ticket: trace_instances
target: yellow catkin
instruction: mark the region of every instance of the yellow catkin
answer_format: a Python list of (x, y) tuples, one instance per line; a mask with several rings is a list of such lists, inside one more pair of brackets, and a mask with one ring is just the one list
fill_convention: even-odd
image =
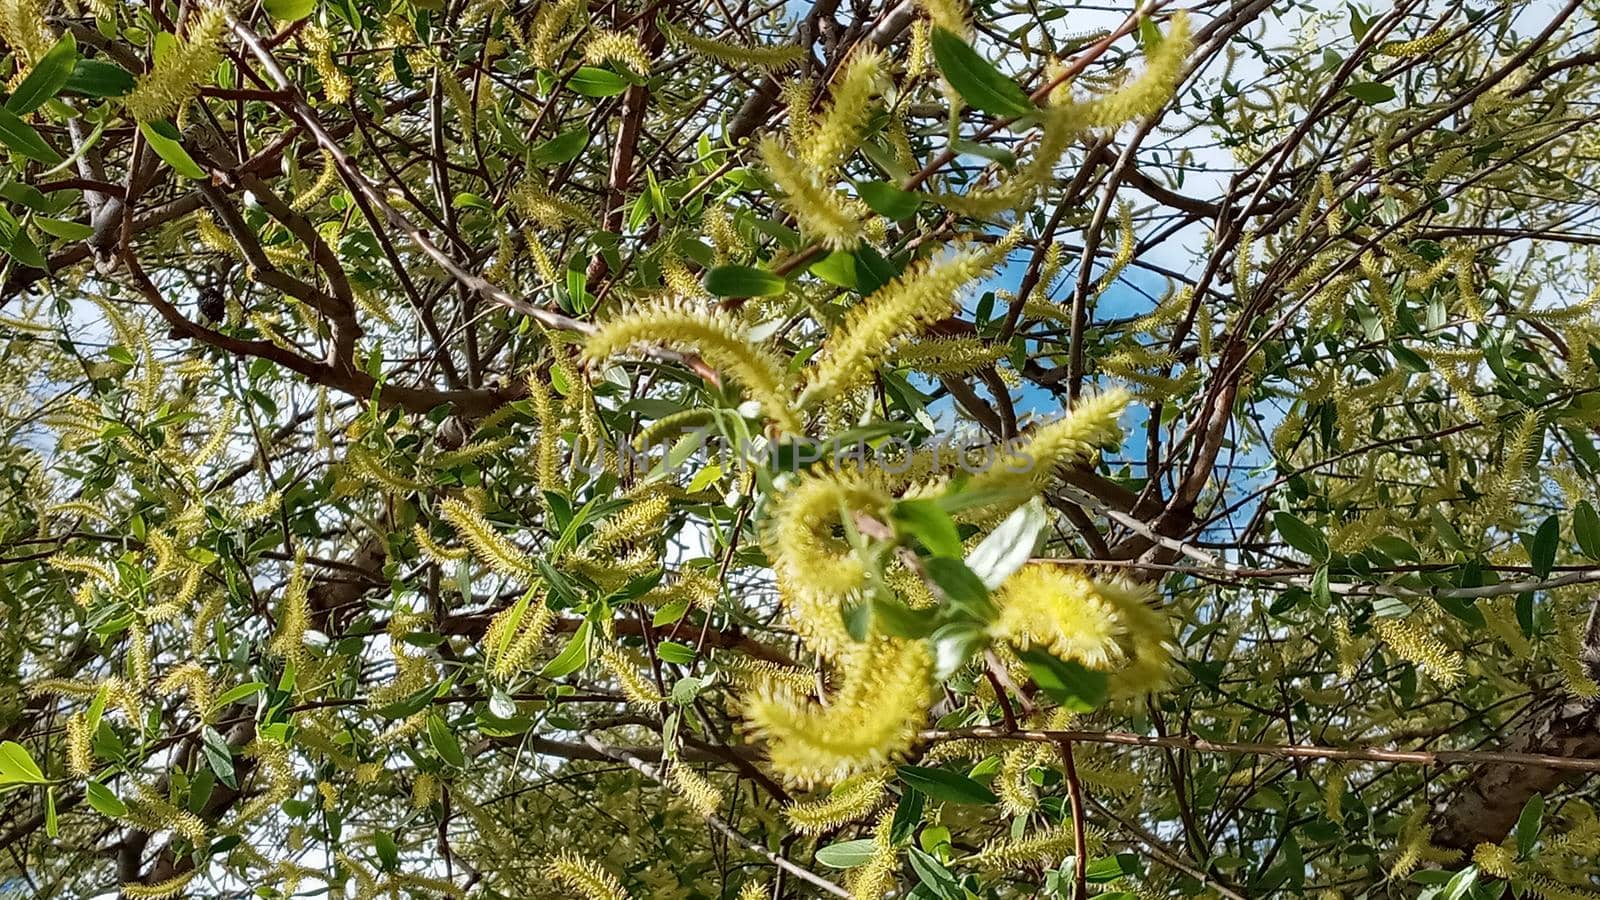
[(591, 555), (602, 555), (634, 541), (650, 541), (658, 534), (670, 511), (670, 505), (667, 497), (657, 494), (634, 501), (599, 524), (586, 543), (585, 548)]
[(822, 173), (823, 178), (830, 177), (856, 149), (873, 110), (873, 100), (881, 92), (887, 60), (881, 51), (858, 47), (845, 61), (833, 83), (831, 104), (820, 114), (810, 129), (810, 138), (801, 148), (801, 157), (804, 162)]
[(971, 12), (969, 5), (963, 0), (918, 0), (917, 6), (922, 10), (933, 27), (942, 28), (961, 37), (970, 39), (972, 30), (970, 22)]
[(545, 877), (567, 889), (583, 900), (626, 900), (629, 896), (617, 879), (594, 861), (572, 852), (565, 852), (545, 863), (543, 870)]
[(669, 769), (667, 775), (668, 783), (691, 810), (703, 817), (710, 817), (716, 814), (722, 803), (722, 793), (705, 778), (681, 762), (674, 762)]
[(824, 179), (829, 175), (792, 154), (779, 139), (768, 136), (761, 141), (758, 151), (768, 173), (782, 194), (785, 209), (793, 215), (806, 235), (835, 250), (853, 250), (862, 241), (868, 209), (863, 203), (845, 196)]
[(517, 603), (497, 614), (486, 630), (482, 644), (490, 673), (498, 679), (510, 680), (522, 672), (536, 653), (554, 617), (542, 599), (530, 594)]
[(1115, 445), (1121, 438), (1122, 432), (1118, 421), (1130, 398), (1125, 390), (1111, 390), (1080, 400), (1065, 417), (1035, 427), (1024, 436), (1024, 442), (1008, 457), (994, 460), (986, 469), (973, 476), (966, 484), (971, 492), (1020, 490), (1032, 495), (1048, 485), (1063, 467), (1092, 459), (1101, 447)]
[(883, 773), (871, 773), (852, 778), (838, 784), (827, 797), (816, 800), (796, 802), (784, 808), (784, 817), (796, 831), (806, 834), (819, 834), (860, 819), (873, 811), (886, 794), (887, 778)]
[(135, 900), (166, 900), (177, 897), (184, 893), (198, 873), (198, 869), (192, 869), (174, 877), (160, 882), (148, 884), (138, 883), (125, 883), (120, 886), (121, 896)]
[(1093, 579), (1077, 569), (1049, 564), (1031, 564), (1023, 567), (1006, 580), (994, 598), (999, 611), (990, 629), (993, 635), (1025, 649), (1037, 644), (1058, 657), (1110, 675), (1113, 690), (1138, 694), (1162, 686), (1168, 678), (1170, 630), (1161, 614), (1153, 608), (1153, 592), (1131, 582)]
[(729, 313), (699, 309), (682, 302), (668, 302), (630, 311), (603, 323), (586, 341), (583, 354), (590, 359), (601, 359), (635, 346), (649, 345), (673, 347), (698, 353), (712, 366), (732, 376), (759, 402), (766, 417), (790, 432), (799, 431), (799, 421), (793, 407), (792, 394), (783, 364), (774, 354), (748, 339), (748, 327)]
[(805, 56), (805, 49), (796, 45), (752, 46), (703, 38), (673, 24), (662, 22), (661, 29), (672, 41), (696, 54), (727, 64), (752, 67), (768, 71), (777, 71), (788, 68)]
[(846, 880), (846, 886), (852, 900), (879, 900), (895, 886), (895, 873), (897, 852), (892, 839), (893, 821), (896, 808), (891, 807), (880, 815), (875, 826), (872, 841), (872, 853), (865, 863), (850, 870)]
[(1428, 632), (1414, 619), (1384, 618), (1374, 621), (1373, 631), (1401, 657), (1431, 677), (1443, 688), (1450, 688), (1458, 684), (1463, 674), (1461, 657)]
[(77, 713), (68, 718), (66, 729), (67, 753), (68, 769), (75, 777), (88, 777), (93, 767), (92, 745), (86, 716), (82, 713)]
[[(330, 104), (341, 105), (348, 101), (352, 88), (352, 80), (336, 63), (333, 56), (333, 40), (328, 31), (318, 26), (311, 26), (302, 31), (302, 39), (311, 54), (313, 66), (318, 74), (324, 96)], [(315, 202), (316, 196), (308, 201), (303, 196), (295, 199), (295, 208), (303, 209)]]
[(279, 656), (299, 663), (305, 656), (305, 635), (310, 626), (310, 612), (308, 596), (308, 585), (305, 569), (305, 556), (303, 551), (297, 554), (277, 617), (277, 627), (269, 646), (270, 651)]
[(932, 659), (925, 642), (878, 637), (853, 646), (841, 664), (843, 685), (824, 707), (780, 684), (767, 685), (745, 699), (745, 718), (752, 731), (767, 741), (767, 752), (775, 772), (798, 784), (836, 782), (865, 771), (875, 770), (899, 757), (910, 747), (926, 717), (930, 698)]
[(849, 311), (843, 324), (825, 342), (801, 398), (802, 407), (839, 396), (868, 380), (880, 360), (891, 352), (895, 340), (912, 336), (956, 310), (959, 291), (998, 262), (990, 252), (964, 251), (937, 263), (919, 263)]
[(124, 100), (126, 108), (133, 117), (141, 122), (167, 118), (180, 111), (198, 92), (203, 82), (209, 78), (221, 60), (220, 44), (226, 28), (226, 9), (219, 0), (200, 7), (190, 18), (184, 32), (165, 54), (159, 54), (151, 70), (139, 78), (133, 90)]
[[(1025, 837), (994, 840), (968, 860), (979, 867), (993, 871), (1010, 871), (1034, 864), (1052, 864), (1064, 855), (1074, 852), (1075, 844), (1074, 832), (1070, 824), (1049, 828)], [(1086, 846), (1095, 851), (1104, 844), (1103, 836), (1087, 831), (1084, 835)]]
[(600, 662), (615, 678), (622, 693), (629, 703), (642, 708), (653, 708), (665, 699), (640, 673), (637, 663), (623, 652), (614, 648), (607, 648), (600, 653)]
[(598, 30), (589, 35), (584, 46), (584, 58), (590, 63), (621, 62), (638, 74), (649, 74), (651, 67), (651, 59), (637, 36), (610, 30)]
[(1491, 876), (1506, 879), (1513, 877), (1517, 871), (1515, 852), (1501, 846), (1484, 842), (1477, 845), (1473, 850), (1472, 859), (1481, 871)]
[(527, 555), (497, 531), (493, 524), (460, 499), (450, 498), (440, 502), (440, 513), (456, 529), (462, 540), (479, 560), (493, 571), (505, 577), (530, 582), (537, 577), (537, 567)]
[(1416, 39), (1401, 41), (1390, 41), (1380, 45), (1376, 52), (1383, 56), (1402, 58), (1425, 55), (1442, 46), (1450, 39), (1452, 33), (1442, 28), (1432, 33)]

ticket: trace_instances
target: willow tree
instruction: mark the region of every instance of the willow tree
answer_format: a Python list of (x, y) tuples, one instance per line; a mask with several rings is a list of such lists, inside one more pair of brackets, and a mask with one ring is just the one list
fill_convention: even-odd
[(1600, 450), (1600, 292), (1595, 291), (1600, 7), (1403, 1), (1383, 10), (1155, 0), (1133, 11), (995, 0), (787, 4), (474, 0), (0, 0), (4, 61), (0, 439), (0, 884), (31, 896), (968, 897), (1599, 897), (1600, 822), (1586, 776), (1600, 768)]

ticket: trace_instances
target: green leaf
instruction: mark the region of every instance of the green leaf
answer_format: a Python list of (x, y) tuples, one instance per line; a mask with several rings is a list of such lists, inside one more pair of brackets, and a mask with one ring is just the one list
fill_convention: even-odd
[(589, 637), (592, 629), (589, 621), (585, 620), (578, 628), (573, 637), (560, 654), (549, 662), (540, 672), (541, 677), (558, 678), (578, 670), (589, 660)]
[(263, 5), (272, 17), (281, 22), (293, 22), (307, 17), (315, 9), (315, 0), (264, 0)]
[(112, 818), (121, 818), (127, 816), (127, 808), (117, 795), (104, 785), (96, 781), (90, 781), (86, 784), (85, 793), (85, 798), (91, 807), (105, 815)]
[(740, 265), (723, 265), (709, 270), (704, 277), (704, 288), (714, 296), (775, 296), (783, 294), (787, 287), (787, 281), (780, 276), (760, 268)]
[(71, 241), (78, 241), (85, 240), (93, 234), (93, 230), (90, 226), (73, 221), (60, 219), (44, 216), (34, 216), (33, 222), (38, 228), (51, 236)]
[(62, 91), (96, 98), (119, 97), (132, 91), (136, 83), (133, 74), (111, 62), (100, 59), (78, 59), (73, 69), (65, 81)]
[(875, 212), (892, 220), (904, 220), (914, 214), (921, 205), (923, 197), (916, 193), (903, 190), (896, 186), (882, 181), (866, 181), (857, 183), (856, 188), (861, 199)]
[(13, 741), (0, 742), (0, 784), (13, 783), (46, 783), (47, 780), (27, 749)]
[(875, 848), (875, 841), (871, 839), (859, 839), (832, 844), (816, 850), (815, 859), (819, 862), (832, 868), (845, 869), (857, 867), (866, 863), (873, 855)]
[(466, 760), (463, 751), (456, 736), (442, 718), (436, 714), (430, 714), (427, 721), (427, 728), (431, 745), (435, 751), (443, 761), (455, 768), (464, 768)]
[(1545, 802), (1543, 795), (1536, 793), (1527, 800), (1519, 815), (1514, 830), (1519, 858), (1527, 858), (1533, 849), (1541, 828)]
[(1275, 526), (1278, 532), (1290, 546), (1306, 554), (1318, 562), (1325, 561), (1329, 554), (1329, 548), (1323, 536), (1297, 517), (1287, 511), (1278, 511), (1274, 516)]
[(1560, 541), (1560, 524), (1558, 515), (1552, 514), (1543, 521), (1527, 545), (1531, 566), (1538, 577), (1543, 578), (1549, 575), (1554, 565)]
[(177, 129), (169, 123), (163, 122), (141, 122), (139, 127), (152, 149), (177, 173), (191, 179), (203, 181), (206, 177), (205, 173), (183, 147), (180, 142)]
[(579, 68), (568, 83), (573, 90), (586, 96), (598, 98), (613, 96), (628, 89), (629, 83), (619, 75), (606, 69), (585, 66)]
[(685, 599), (679, 599), (664, 605), (655, 611), (652, 617), (652, 627), (659, 627), (680, 621), (690, 608), (690, 602)]
[(237, 686), (225, 692), (212, 703), (212, 709), (222, 709), (229, 705), (259, 692), (267, 686), (264, 682), (252, 681)]
[(981, 621), (988, 622), (995, 614), (988, 590), (981, 580), (962, 560), (943, 556), (936, 556), (926, 560), (925, 565), (927, 575), (949, 600), (953, 607)]
[(1120, 853), (1113, 856), (1097, 858), (1087, 863), (1086, 870), (1086, 880), (1090, 883), (1104, 883), (1114, 881), (1126, 876), (1139, 874), (1139, 857), (1132, 853)]
[(866, 245), (852, 252), (834, 251), (809, 267), (810, 272), (828, 283), (855, 291), (865, 296), (870, 295), (898, 275), (896, 269), (875, 250)]
[(238, 788), (233, 755), (233, 749), (222, 734), (208, 725), (202, 728), (202, 753), (209, 767), (219, 780), (231, 788)]
[(383, 870), (387, 872), (393, 872), (399, 865), (399, 846), (391, 832), (379, 831), (373, 834), (374, 849), (378, 856)]
[(579, 128), (563, 133), (536, 146), (529, 152), (534, 162), (546, 164), (558, 164), (567, 162), (577, 157), (587, 145), (591, 135), (586, 127)]
[(1396, 93), (1393, 87), (1379, 82), (1358, 82), (1347, 85), (1344, 89), (1346, 93), (1369, 105), (1374, 105), (1386, 102), (1395, 98)]
[(936, 556), (959, 558), (963, 555), (963, 546), (954, 521), (935, 501), (926, 499), (901, 500), (892, 508), (891, 517), (897, 530), (906, 536), (915, 537), (927, 549)]
[(957, 880), (935, 857), (916, 847), (907, 848), (908, 860), (922, 887), (930, 891), (942, 900), (965, 900), (966, 894)]
[(48, 837), (55, 838), (59, 836), (59, 826), (54, 786), (46, 790), (46, 810), (45, 829)]
[(1074, 661), (1059, 659), (1041, 649), (1017, 650), (1017, 654), (1028, 667), (1031, 675), (1041, 690), (1070, 710), (1076, 712), (1089, 712), (1101, 706), (1107, 698), (1108, 678), (1105, 673), (1089, 669)]
[(54, 149), (32, 126), (24, 122), (8, 109), (0, 108), (0, 142), (13, 151), (20, 155), (33, 160), (53, 165), (62, 161), (62, 157)]
[(661, 660), (670, 663), (681, 665), (685, 665), (693, 661), (695, 657), (694, 647), (679, 642), (671, 641), (660, 641), (657, 646), (657, 653)]
[(1478, 872), (1475, 866), (1469, 865), (1461, 871), (1455, 874), (1445, 885), (1437, 896), (1439, 900), (1461, 900), (1468, 895), (1477, 880)]
[(961, 804), (984, 805), (997, 802), (998, 798), (989, 788), (967, 776), (944, 769), (909, 765), (901, 765), (897, 771), (902, 781), (935, 799)]
[(1037, 111), (1027, 94), (1011, 80), (1003, 75), (962, 38), (943, 28), (935, 27), (931, 41), (934, 57), (945, 78), (961, 97), (973, 107), (998, 116), (1017, 117)]
[(57, 95), (62, 89), (73, 70), (77, 55), (76, 39), (68, 31), (33, 67), (5, 104), (6, 109), (20, 116), (29, 113)]
[[(405, 698), (377, 709), (375, 714), (387, 719), (397, 719), (409, 717), (427, 707), (445, 688), (448, 682), (441, 682), (420, 690)], [(280, 690), (284, 689), (280, 684)]]
[(996, 590), (1031, 558), (1038, 540), (1048, 523), (1042, 502), (1035, 498), (1010, 513), (967, 557), (967, 565), (990, 590)]
[(45, 269), (48, 265), (45, 257), (23, 228), (18, 227), (8, 232), (6, 228), (0, 228), (0, 250), (24, 265), (37, 269)]
[(1572, 528), (1579, 547), (1584, 555), (1592, 559), (1600, 560), (1600, 516), (1587, 500), (1580, 500), (1574, 510)]

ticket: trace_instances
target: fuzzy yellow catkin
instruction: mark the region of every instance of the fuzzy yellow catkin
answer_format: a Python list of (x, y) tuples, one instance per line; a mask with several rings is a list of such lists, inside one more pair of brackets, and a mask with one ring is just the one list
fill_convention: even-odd
[(668, 498), (657, 493), (634, 501), (599, 524), (585, 544), (585, 548), (590, 555), (602, 555), (634, 541), (649, 541), (657, 535), (671, 510)]
[(802, 232), (833, 250), (852, 250), (862, 241), (868, 209), (864, 204), (841, 193), (825, 180), (827, 174), (793, 155), (777, 137), (767, 136), (759, 143), (758, 151), (765, 168), (783, 196), (783, 206), (799, 223)]
[(764, 545), (768, 548), (778, 574), (800, 591), (831, 599), (846, 594), (860, 586), (865, 575), (864, 565), (848, 543), (833, 534), (840, 521), (841, 509), (874, 513), (888, 503), (888, 496), (864, 478), (842, 470), (837, 472), (822, 471), (803, 474), (778, 500), (763, 531)]
[(743, 884), (736, 900), (769, 900), (770, 891), (764, 882), (754, 881), (748, 881)]
[(865, 863), (850, 870), (846, 879), (846, 887), (852, 900), (879, 900), (895, 886), (895, 868), (897, 853), (893, 840), (893, 823), (897, 807), (890, 807), (880, 815), (874, 828), (870, 856)]
[(702, 817), (710, 817), (716, 814), (722, 803), (722, 794), (705, 778), (680, 761), (674, 761), (667, 773), (667, 781), (689, 808)]
[[(992, 841), (967, 860), (984, 869), (1003, 872), (1016, 870), (1032, 864), (1053, 862), (1066, 854), (1074, 852), (1075, 844), (1074, 832), (1070, 824), (1049, 828), (1021, 838), (1005, 838)], [(1085, 831), (1085, 845), (1093, 851), (1104, 844), (1103, 837), (1092, 831)]]
[(545, 877), (564, 887), (583, 900), (627, 900), (628, 896), (619, 881), (596, 862), (584, 856), (568, 851), (563, 853), (548, 861), (543, 867)]
[(804, 408), (825, 400), (836, 398), (870, 379), (878, 362), (891, 351), (895, 340), (912, 336), (956, 310), (959, 291), (999, 262), (992, 253), (968, 249), (938, 262), (919, 262), (848, 312), (844, 322), (825, 342), (801, 396), (800, 405)]
[(1065, 417), (1035, 427), (1024, 436), (1025, 442), (1006, 458), (998, 459), (967, 482), (967, 491), (974, 492), (1017, 490), (1031, 495), (1046, 487), (1064, 466), (1092, 459), (1102, 446), (1113, 446), (1121, 440), (1122, 431), (1118, 419), (1131, 398), (1125, 390), (1113, 389), (1099, 394), (1081, 398)]
[(712, 366), (734, 377), (761, 406), (764, 416), (788, 432), (801, 430), (784, 365), (774, 354), (748, 339), (748, 326), (728, 312), (704, 310), (679, 301), (669, 301), (631, 310), (601, 324), (587, 339), (583, 351), (586, 358), (596, 361), (636, 346), (664, 346), (698, 353)]
[(93, 764), (92, 744), (86, 715), (82, 713), (76, 713), (68, 718), (66, 727), (67, 761), (69, 771), (76, 777), (88, 777), (92, 770)]
[(600, 653), (600, 663), (614, 676), (623, 695), (631, 705), (651, 710), (666, 699), (640, 674), (638, 664), (626, 654), (614, 648), (607, 648)]
[(1380, 45), (1376, 52), (1383, 56), (1402, 58), (1425, 55), (1445, 44), (1451, 37), (1451, 31), (1441, 28), (1432, 33), (1419, 38), (1401, 41), (1390, 41)]
[(939, 376), (954, 376), (970, 374), (991, 365), (1007, 356), (1011, 349), (1003, 344), (993, 344), (976, 337), (957, 337), (953, 338), (931, 338), (900, 344), (893, 350), (892, 359), (897, 365), (906, 366), (928, 374)]
[[(321, 26), (311, 26), (302, 31), (302, 40), (311, 54), (313, 67), (318, 74), (324, 96), (330, 104), (341, 105), (348, 101), (353, 86), (350, 77), (336, 63), (333, 56), (333, 42), (331, 34)], [(316, 200), (306, 201), (302, 198), (295, 198), (295, 208), (303, 209), (302, 203), (313, 204)]]
[(199, 873), (199, 869), (191, 868), (190, 870), (169, 879), (153, 883), (126, 882), (120, 886), (120, 896), (134, 900), (166, 900), (177, 897), (186, 891), (189, 885)]
[(636, 73), (642, 75), (650, 74), (651, 60), (638, 36), (611, 30), (598, 30), (590, 34), (584, 46), (584, 57), (586, 61), (597, 64), (614, 61), (623, 63)]
[(455, 527), (462, 540), (472, 551), (474, 556), (492, 571), (505, 577), (527, 582), (537, 578), (537, 567), (523, 551), (497, 531), (493, 524), (466, 503), (456, 498), (448, 498), (440, 503), (440, 514)]
[(32, 67), (53, 45), (56, 39), (47, 25), (46, 11), (37, 0), (0, 0), (0, 40), (11, 49), (17, 58), (18, 70), (13, 83), (19, 83)]
[(1430, 634), (1416, 621), (1410, 618), (1384, 618), (1374, 621), (1373, 631), (1402, 658), (1433, 678), (1441, 688), (1450, 688), (1460, 682), (1463, 673), (1461, 657)]
[(200, 7), (189, 19), (183, 35), (175, 40), (165, 53), (158, 53), (155, 63), (149, 72), (139, 77), (134, 88), (123, 100), (128, 112), (141, 122), (167, 118), (180, 111), (198, 92), (203, 82), (211, 76), (221, 60), (220, 44), (227, 25), (227, 11), (222, 0), (214, 0)]
[(1514, 877), (1517, 871), (1516, 854), (1512, 851), (1499, 845), (1484, 842), (1476, 845), (1472, 854), (1473, 863), (1484, 873), (1497, 878), (1508, 879)]
[(926, 717), (930, 699), (932, 658), (925, 642), (876, 637), (850, 647), (841, 663), (842, 685), (825, 707), (780, 683), (761, 686), (745, 702), (745, 719), (752, 732), (766, 740), (768, 756), (776, 773), (797, 784), (833, 782), (886, 765), (909, 749)]
[(965, 39), (971, 39), (972, 27), (970, 23), (971, 11), (965, 0), (918, 0), (917, 5), (923, 11), (932, 27), (942, 28)]
[(795, 45), (751, 46), (705, 38), (670, 23), (661, 22), (661, 30), (670, 40), (698, 55), (727, 64), (751, 67), (770, 72), (789, 68), (805, 56), (805, 48)]
[(827, 797), (815, 800), (795, 802), (785, 807), (782, 814), (796, 831), (805, 834), (819, 834), (860, 819), (873, 811), (885, 795), (888, 779), (883, 773), (871, 773), (854, 777), (838, 784)]
[(858, 46), (845, 61), (831, 87), (831, 103), (817, 118), (810, 131), (810, 138), (801, 148), (801, 159), (809, 166), (819, 171), (823, 180), (831, 177), (856, 149), (874, 108), (873, 101), (881, 91), (885, 78), (886, 58), (882, 51)]
[(1154, 595), (1149, 589), (1123, 580), (1095, 580), (1077, 569), (1049, 564), (1030, 564), (1013, 573), (994, 596), (998, 613), (990, 628), (991, 634), (1025, 649), (1035, 644), (1047, 648), (1052, 654), (1109, 674), (1111, 687), (1116, 693), (1139, 694), (1162, 686), (1168, 677), (1170, 630), (1162, 615), (1153, 608)]
[(498, 679), (509, 680), (520, 674), (537, 651), (554, 617), (542, 599), (531, 594), (494, 616), (485, 632), (482, 642), (489, 673)]
[(1144, 71), (1129, 83), (1109, 94), (1082, 103), (1082, 119), (1089, 127), (1114, 127), (1157, 112), (1171, 98), (1192, 49), (1189, 17), (1186, 11), (1179, 10), (1172, 16), (1168, 30), (1157, 46), (1146, 51)]

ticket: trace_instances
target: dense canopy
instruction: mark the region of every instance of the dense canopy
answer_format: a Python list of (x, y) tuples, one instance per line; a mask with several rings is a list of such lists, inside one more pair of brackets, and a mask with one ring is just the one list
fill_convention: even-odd
[(1135, 7), (1011, 0), (785, 3), (564, 0), (0, 0), (0, 283), (0, 892), (45, 897), (923, 898), (1600, 897), (1600, 598), (1600, 230), (1600, 4), (1404, 0), (1381, 7), (1255, 0), (1148, 0)]

